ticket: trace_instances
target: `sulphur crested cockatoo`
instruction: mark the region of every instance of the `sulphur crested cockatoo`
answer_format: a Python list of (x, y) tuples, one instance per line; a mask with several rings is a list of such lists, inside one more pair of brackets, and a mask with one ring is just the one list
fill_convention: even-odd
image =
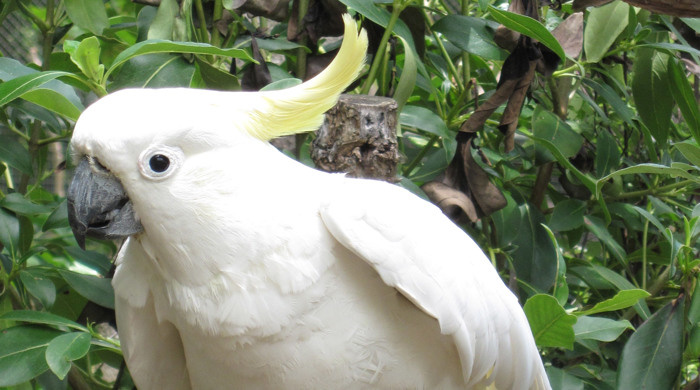
[(113, 281), (118, 330), (126, 362), (139, 389), (416, 389), (455, 389), (488, 387), (502, 389), (549, 389), (549, 384), (526, 318), (518, 302), (477, 245), (435, 207), (396, 185), (316, 171), (285, 156), (266, 142), (273, 137), (316, 129), (343, 89), (353, 81), (363, 65), (368, 38), (346, 14), (344, 42), (333, 63), (314, 79), (287, 90), (258, 92), (222, 92), (187, 89), (124, 90), (108, 95), (88, 108), (77, 122), (71, 144), (78, 164), (69, 192), (69, 218), (77, 240), (84, 246), (85, 236), (126, 239), (117, 257)]

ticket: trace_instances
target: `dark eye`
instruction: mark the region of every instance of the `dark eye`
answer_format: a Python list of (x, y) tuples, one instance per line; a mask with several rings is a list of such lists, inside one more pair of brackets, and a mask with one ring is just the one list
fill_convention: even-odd
[(170, 161), (168, 157), (164, 155), (160, 154), (156, 154), (151, 157), (149, 161), (149, 166), (153, 172), (160, 173), (164, 172), (168, 169), (170, 165)]

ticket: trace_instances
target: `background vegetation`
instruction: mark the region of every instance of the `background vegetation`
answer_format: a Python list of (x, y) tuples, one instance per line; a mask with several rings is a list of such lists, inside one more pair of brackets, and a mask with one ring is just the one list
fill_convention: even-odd
[[(0, 57), (0, 389), (132, 388), (113, 328), (113, 297), (109, 277), (115, 244), (92, 241), (85, 252), (79, 249), (68, 227), (64, 194), (71, 128), (85, 105), (119, 88), (178, 86), (229, 90), (279, 88), (322, 69), (338, 44), (339, 15), (348, 7), (370, 32), (372, 57), (353, 92), (395, 97), (400, 107), (401, 184), (443, 206), (479, 243), (523, 303), (554, 389), (697, 389), (700, 348), (700, 292), (697, 288), (700, 166), (700, 113), (698, 109), (700, 20), (655, 14), (618, 0), (577, 13), (572, 2), (546, 4), (535, 1), (477, 0), (312, 1), (161, 0), (159, 7), (119, 0), (46, 0), (45, 5), (21, 0), (2, 0), (0, 22), (18, 16), (29, 22), (39, 38), (36, 64)], [(298, 158), (308, 162), (308, 138), (299, 137)]]

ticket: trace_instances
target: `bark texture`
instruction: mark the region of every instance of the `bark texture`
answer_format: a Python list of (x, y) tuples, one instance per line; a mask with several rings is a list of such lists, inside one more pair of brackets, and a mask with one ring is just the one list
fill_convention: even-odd
[(311, 146), (311, 156), (318, 168), (330, 172), (346, 172), (349, 176), (380, 179), (395, 182), (397, 164), (399, 160), (396, 135), (397, 117), (397, 104), (393, 99), (366, 95), (341, 95), (337, 105), (326, 113), (324, 122)]

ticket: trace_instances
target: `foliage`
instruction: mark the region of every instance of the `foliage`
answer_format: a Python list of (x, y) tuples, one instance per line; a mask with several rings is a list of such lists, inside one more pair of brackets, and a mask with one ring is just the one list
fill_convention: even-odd
[[(479, 218), (461, 220), (464, 227), (483, 248), (523, 302), (554, 389), (688, 388), (697, 383), (700, 348), (700, 290), (697, 285), (700, 208), (697, 204), (700, 166), (700, 111), (698, 107), (698, 49), (689, 43), (700, 34), (700, 22), (648, 13), (619, 0), (577, 15), (567, 1), (558, 8), (540, 7), (541, 22), (509, 11), (506, 0), (452, 1), (341, 1), (360, 19), (379, 25), (374, 54), (355, 92), (389, 95), (401, 104), (402, 183), (424, 197), (420, 186), (439, 179), (457, 156), (471, 162), (468, 174), (482, 170), (487, 181), (475, 184), (494, 187), (504, 201), (489, 211), (483, 194), (473, 186), (468, 194)], [(301, 78), (316, 53), (334, 50), (336, 43), (300, 33), (298, 26), (310, 5), (299, 0), (292, 11), (255, 16), (233, 8), (235, 1), (161, 1), (159, 8), (117, 0), (47, 0), (45, 8), (18, 0), (5, 0), (0, 19), (20, 14), (41, 34), (41, 66), (0, 57), (0, 385), (11, 389), (43, 389), (131, 387), (124, 371), (118, 338), (108, 331), (114, 299), (109, 280), (115, 245), (93, 241), (86, 252), (77, 248), (66, 219), (64, 159), (70, 167), (68, 144), (73, 124), (86, 104), (119, 88), (176, 86), (233, 90), (269, 83), (289, 85), (292, 73)], [(510, 147), (507, 128), (514, 94), (501, 97), (509, 73), (508, 52), (495, 43), (499, 23), (542, 44), (538, 47), (563, 61), (558, 70), (540, 72), (524, 86), (522, 110), (517, 104)], [(307, 32), (315, 19), (306, 17)]]

